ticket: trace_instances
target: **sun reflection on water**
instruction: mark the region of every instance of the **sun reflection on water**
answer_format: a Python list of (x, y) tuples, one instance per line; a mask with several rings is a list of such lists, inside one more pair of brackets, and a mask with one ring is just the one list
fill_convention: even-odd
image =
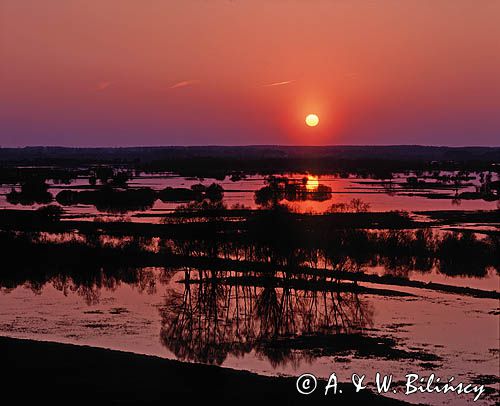
[(306, 187), (308, 191), (313, 191), (317, 189), (318, 189), (319, 183), (319, 181), (318, 176), (316, 176), (308, 175), (307, 178)]

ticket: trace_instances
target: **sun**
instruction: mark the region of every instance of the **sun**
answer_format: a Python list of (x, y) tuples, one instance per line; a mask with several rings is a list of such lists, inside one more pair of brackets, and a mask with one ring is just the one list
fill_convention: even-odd
[(307, 126), (314, 127), (318, 125), (319, 123), (319, 117), (315, 114), (308, 114), (305, 119), (305, 124), (306, 122)]

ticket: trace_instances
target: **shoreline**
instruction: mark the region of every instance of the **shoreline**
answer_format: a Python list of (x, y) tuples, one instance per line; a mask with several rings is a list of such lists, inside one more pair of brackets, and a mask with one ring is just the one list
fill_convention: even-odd
[(8, 377), (2, 381), (4, 387), (21, 394), (24, 400), (29, 399), (38, 402), (44, 400), (57, 403), (66, 399), (79, 403), (136, 404), (168, 402), (181, 396), (191, 404), (195, 401), (203, 403), (214, 402), (221, 404), (238, 402), (248, 403), (277, 401), (281, 404), (296, 405), (329, 404), (346, 405), (355, 403), (377, 405), (404, 405), (409, 403), (384, 397), (367, 390), (355, 394), (351, 385), (339, 385), (344, 393), (325, 397), (320, 390), (309, 396), (297, 394), (294, 377), (268, 377), (249, 372), (209, 365), (188, 363), (151, 356), (86, 346), (12, 338), (0, 336), (0, 352), (4, 371), (8, 371)]

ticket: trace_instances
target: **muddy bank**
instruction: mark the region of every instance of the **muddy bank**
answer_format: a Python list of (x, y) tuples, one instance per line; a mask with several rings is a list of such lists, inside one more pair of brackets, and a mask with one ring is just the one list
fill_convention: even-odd
[(333, 402), (338, 405), (359, 404), (386, 405), (402, 405), (406, 403), (375, 395), (367, 391), (356, 394), (348, 387), (343, 387), (343, 392), (334, 398), (321, 396), (320, 392), (307, 396), (299, 395), (296, 391), (294, 378), (265, 377), (243, 371), (197, 364), (192, 364), (123, 352), (87, 347), (0, 337), (0, 351), (3, 355), (2, 364), (4, 371), (8, 371), (8, 376), (2, 383), (12, 393), (17, 393), (26, 401), (49, 401), (53, 404), (61, 402), (103, 404), (140, 404), (164, 402), (168, 403), (174, 399), (183, 399), (190, 404), (197, 402), (204, 404), (212, 403), (225, 404), (240, 402), (247, 404), (261, 401), (292, 405), (329, 404)]

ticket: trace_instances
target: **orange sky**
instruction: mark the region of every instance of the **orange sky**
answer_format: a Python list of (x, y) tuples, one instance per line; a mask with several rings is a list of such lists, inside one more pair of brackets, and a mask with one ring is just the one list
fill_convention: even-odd
[[(411, 144), (500, 145), (500, 0), (397, 0), (391, 1), (321, 0), (178, 0), (0, 0), (0, 145), (102, 145), (243, 144)], [(304, 118), (307, 113), (317, 113), (322, 121), (317, 128), (306, 128)]]

